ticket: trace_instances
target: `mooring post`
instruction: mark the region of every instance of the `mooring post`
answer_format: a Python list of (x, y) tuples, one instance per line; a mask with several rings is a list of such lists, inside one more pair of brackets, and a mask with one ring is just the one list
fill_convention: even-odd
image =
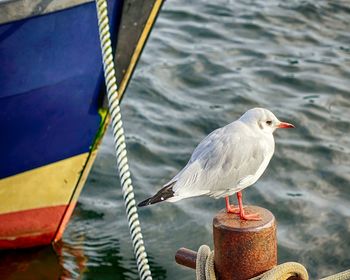
[(218, 280), (244, 280), (249, 279), (261, 274), (277, 265), (277, 253), (276, 230), (275, 218), (271, 212), (263, 208), (255, 206), (249, 206), (245, 208), (245, 213), (257, 213), (261, 216), (261, 221), (241, 221), (237, 215), (227, 214), (225, 210), (220, 211), (213, 220), (214, 256), (215, 269)]
[[(247, 206), (244, 211), (248, 214), (253, 213), (257, 213), (261, 216), (261, 221), (248, 221), (240, 220), (238, 216), (234, 214), (229, 214), (224, 210), (220, 211), (213, 219), (214, 259), (215, 274), (218, 280), (245, 280), (250, 279), (261, 274), (277, 265), (277, 254), (276, 227), (275, 218), (271, 212), (263, 208), (255, 206)], [(175, 258), (177, 263), (192, 268), (196, 268), (196, 252), (184, 248), (178, 250)]]

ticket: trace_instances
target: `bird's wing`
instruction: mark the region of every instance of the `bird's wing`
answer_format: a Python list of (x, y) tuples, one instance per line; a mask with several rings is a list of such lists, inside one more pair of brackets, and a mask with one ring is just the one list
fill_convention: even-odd
[(218, 197), (234, 193), (252, 184), (259, 178), (266, 167), (273, 153), (265, 139), (261, 139), (248, 131), (246, 127), (236, 123), (235, 127), (226, 127), (216, 130), (207, 136), (197, 147), (194, 151), (189, 162), (184, 169), (169, 182), (175, 182), (173, 189), (176, 195), (186, 197), (195, 196), (203, 194), (207, 194)]

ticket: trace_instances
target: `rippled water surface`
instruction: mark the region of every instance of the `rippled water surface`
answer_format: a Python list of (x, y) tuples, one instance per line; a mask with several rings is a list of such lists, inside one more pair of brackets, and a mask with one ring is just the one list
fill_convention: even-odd
[[(279, 262), (298, 261), (306, 266), (313, 280), (350, 268), (350, 96), (350, 1), (222, 1), (198, 1), (172, 0), (165, 3), (122, 104), (130, 161), (137, 202), (152, 194), (183, 167), (197, 143), (211, 131), (236, 119), (248, 109), (256, 106), (265, 107), (273, 111), (280, 119), (294, 123), (298, 129), (276, 132), (276, 152), (267, 170), (255, 186), (244, 191), (244, 203), (260, 205), (272, 211), (278, 220), (278, 246)], [(17, 272), (26, 271), (26, 279), (137, 279), (137, 271), (135, 267), (119, 181), (116, 171), (111, 131), (105, 137), (94, 166), (62, 242), (58, 247), (58, 255), (48, 248), (28, 252), (11, 263)], [(144, 208), (139, 211), (145, 241), (155, 279), (194, 279), (194, 271), (175, 265), (174, 255), (179, 247), (188, 247), (196, 251), (201, 244), (212, 246), (211, 226), (212, 218), (224, 205), (224, 201), (205, 197), (185, 200), (174, 204), (166, 203)], [(45, 275), (49, 267), (52, 274)]]

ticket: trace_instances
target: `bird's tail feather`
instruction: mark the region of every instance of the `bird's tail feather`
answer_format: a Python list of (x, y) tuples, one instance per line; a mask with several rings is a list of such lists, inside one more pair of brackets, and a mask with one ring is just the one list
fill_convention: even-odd
[(173, 184), (169, 184), (171, 185), (168, 185), (159, 190), (155, 195), (143, 201), (138, 204), (139, 207), (147, 206), (153, 204), (164, 201), (174, 196), (174, 191), (172, 190)]

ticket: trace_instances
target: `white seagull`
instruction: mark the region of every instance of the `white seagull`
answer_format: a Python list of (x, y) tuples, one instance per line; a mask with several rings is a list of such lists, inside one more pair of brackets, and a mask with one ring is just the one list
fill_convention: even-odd
[[(139, 203), (140, 207), (164, 201), (174, 202), (186, 198), (203, 195), (207, 195), (216, 198), (225, 197), (227, 212), (238, 214), (241, 220), (260, 220), (259, 214), (245, 214), (242, 201), (242, 190), (256, 182), (264, 172), (274, 152), (275, 143), (274, 142), (273, 132), (278, 128), (295, 128), (292, 124), (279, 121), (271, 111), (261, 108), (253, 108), (244, 113), (239, 119), (221, 128), (215, 130), (203, 139), (195, 149), (187, 165), (173, 178), (166, 184), (153, 196)], [(239, 207), (235, 208), (229, 204), (229, 196), (236, 193)]]

